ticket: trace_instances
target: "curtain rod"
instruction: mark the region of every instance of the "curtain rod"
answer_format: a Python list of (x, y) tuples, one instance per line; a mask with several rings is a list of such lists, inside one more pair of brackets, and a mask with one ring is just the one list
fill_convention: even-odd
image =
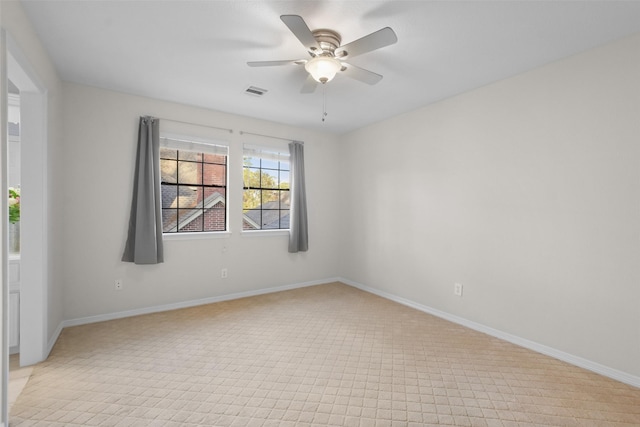
[(201, 124), (197, 123), (183, 121), (165, 118), (159, 117), (155, 117), (160, 120), (164, 120), (168, 121), (190, 125), (192, 125), (209, 128), (226, 131), (233, 134), (233, 130), (229, 128), (218, 127), (214, 126)]
[(250, 135), (264, 137), (281, 140), (291, 142), (295, 140), (289, 138), (285, 138), (268, 135), (256, 133), (248, 132), (240, 130), (239, 133), (241, 135)]

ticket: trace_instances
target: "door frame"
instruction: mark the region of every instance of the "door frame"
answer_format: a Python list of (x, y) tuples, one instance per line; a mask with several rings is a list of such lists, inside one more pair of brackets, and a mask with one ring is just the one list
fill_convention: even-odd
[[(0, 152), (4, 160), (1, 167), (0, 191), (8, 193), (8, 180), (6, 156), (8, 143), (7, 130), (7, 79), (11, 80), (20, 90), (21, 134), (21, 206), (20, 331), (20, 366), (36, 364), (48, 356), (48, 279), (49, 275), (48, 256), (48, 205), (47, 194), (48, 182), (47, 129), (48, 123), (47, 116), (48, 94), (45, 86), (34, 71), (26, 57), (8, 33), (2, 28), (2, 52), (4, 71), (2, 75), (2, 141)], [(0, 197), (2, 227), (2, 302), (3, 306), (2, 339), (2, 422), (8, 426), (7, 392), (8, 384), (8, 318), (7, 314), (8, 294), (8, 218), (7, 197)]]

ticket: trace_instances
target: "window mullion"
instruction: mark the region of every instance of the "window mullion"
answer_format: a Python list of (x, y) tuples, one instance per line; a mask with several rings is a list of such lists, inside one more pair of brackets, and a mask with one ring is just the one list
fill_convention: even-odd
[(200, 161), (201, 159), (200, 166), (201, 178), (200, 185), (201, 183), (202, 211), (202, 227), (201, 227), (204, 232), (205, 228), (205, 193), (204, 188), (205, 190), (204, 183), (204, 158), (205, 154), (204, 153), (200, 153)]
[(177, 219), (176, 228), (176, 232), (179, 232), (180, 205), (180, 161), (179, 163), (180, 156), (180, 152), (178, 149), (176, 152), (176, 181), (177, 185), (176, 192), (176, 209)]

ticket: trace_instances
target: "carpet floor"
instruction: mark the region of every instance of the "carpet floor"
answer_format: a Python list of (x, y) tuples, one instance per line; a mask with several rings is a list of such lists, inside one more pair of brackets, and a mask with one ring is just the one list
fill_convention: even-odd
[(11, 409), (10, 426), (381, 426), (459, 425), (464, 426), (640, 426), (640, 390), (582, 369), (339, 283), (330, 284), (64, 329), (49, 358), (35, 367), (27, 384)]

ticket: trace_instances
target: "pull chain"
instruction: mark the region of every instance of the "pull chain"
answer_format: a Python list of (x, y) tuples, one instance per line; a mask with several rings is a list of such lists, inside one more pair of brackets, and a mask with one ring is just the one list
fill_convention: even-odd
[(322, 122), (325, 122), (325, 119), (327, 115), (326, 100), (326, 84), (324, 84), (322, 85), (323, 89), (323, 105)]

